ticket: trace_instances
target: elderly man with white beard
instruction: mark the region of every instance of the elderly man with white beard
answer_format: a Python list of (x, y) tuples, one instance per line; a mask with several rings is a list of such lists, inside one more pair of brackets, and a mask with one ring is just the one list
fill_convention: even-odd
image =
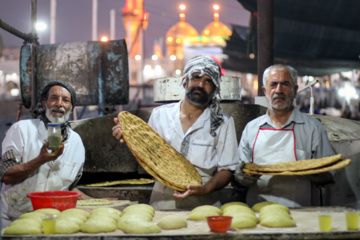
[[(22, 214), (32, 210), (32, 206), (30, 200), (26, 195), (31, 192), (46, 191), (69, 190), (80, 192), (75, 186), (82, 174), (83, 165), (85, 160), (85, 148), (79, 135), (70, 128), (69, 117), (76, 103), (76, 94), (74, 90), (68, 83), (60, 81), (53, 81), (46, 85), (41, 94), (41, 99), (39, 105), (41, 115), (40, 119), (24, 120), (14, 123), (8, 131), (2, 143), (2, 157), (0, 163), (0, 171), (2, 182), (1, 196), (2, 204), (2, 227), (5, 227)], [(58, 149), (52, 152), (47, 149), (48, 144), (47, 139), (47, 129), (48, 123), (61, 123), (62, 142)], [(82, 199), (90, 198), (82, 193)]]
[(319, 191), (312, 191), (317, 189), (316, 186), (320, 186), (333, 182), (332, 174), (328, 173), (300, 176), (271, 176), (267, 175), (250, 177), (245, 175), (242, 171), (244, 163), (267, 164), (295, 161), (306, 159), (321, 158), (335, 154), (328, 140), (327, 132), (323, 125), (316, 119), (300, 112), (293, 104), (298, 89), (297, 80), (297, 71), (290, 66), (278, 64), (270, 66), (264, 71), (263, 78), (263, 89), (266, 98), (269, 104), (269, 108), (266, 114), (255, 119), (248, 123), (244, 129), (238, 149), (241, 163), (236, 171), (235, 180), (241, 185), (248, 188), (247, 199), (247, 203), (251, 206), (257, 202), (266, 201), (276, 202), (291, 207), (319, 205), (320, 201), (315, 202), (311, 200), (319, 199), (312, 194), (318, 195)]

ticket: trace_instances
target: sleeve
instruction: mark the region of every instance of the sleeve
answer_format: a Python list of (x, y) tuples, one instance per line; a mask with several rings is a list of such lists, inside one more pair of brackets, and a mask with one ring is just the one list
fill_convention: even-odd
[(2, 143), (2, 155), (3, 155), (7, 152), (12, 151), (13, 158), (17, 163), (21, 163), (23, 153), (24, 145), (24, 138), (21, 129), (20, 124), (16, 123), (8, 130), (8, 131)]
[(218, 142), (216, 147), (218, 151), (219, 160), (218, 167), (218, 171), (222, 170), (226, 170), (235, 171), (239, 163), (239, 158), (237, 150), (237, 142), (235, 126), (233, 118), (231, 117), (221, 128), (219, 132), (219, 137)]
[(252, 146), (250, 145), (249, 132), (249, 125), (246, 125), (246, 126), (242, 134), (242, 135), (238, 148), (238, 152), (240, 160), (240, 162), (243, 161), (246, 163), (250, 163), (252, 160)]
[(315, 146), (312, 151), (312, 158), (321, 158), (333, 155), (335, 154), (333, 149), (329, 141), (327, 132), (324, 126), (320, 123), (317, 126), (317, 128), (314, 134), (313, 145), (314, 146)]

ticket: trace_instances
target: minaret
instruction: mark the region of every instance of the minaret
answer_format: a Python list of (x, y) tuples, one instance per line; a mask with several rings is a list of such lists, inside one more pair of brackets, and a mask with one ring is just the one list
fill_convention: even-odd
[(123, 21), (126, 32), (126, 37), (125, 37), (128, 50), (128, 54), (129, 60), (134, 60), (135, 56), (139, 55), (144, 59), (143, 52), (143, 32), (147, 27), (149, 14), (145, 12), (144, 4), (144, 0), (126, 0), (125, 6), (122, 10), (123, 14)]

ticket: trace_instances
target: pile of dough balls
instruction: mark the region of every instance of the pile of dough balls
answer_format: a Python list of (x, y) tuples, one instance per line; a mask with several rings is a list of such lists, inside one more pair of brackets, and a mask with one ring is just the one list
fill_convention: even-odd
[(251, 228), (256, 227), (256, 226), (259, 221), (255, 213), (247, 204), (240, 202), (231, 202), (223, 205), (221, 207), (224, 216), (229, 216), (233, 217), (232, 220), (231, 227), (234, 228)]
[(264, 201), (256, 204), (252, 207), (253, 210), (259, 212), (260, 214), (259, 218), (260, 222), (261, 225), (267, 227), (295, 227), (296, 223), (295, 222), (290, 214), (290, 212), (289, 208), (283, 205), (268, 201)]

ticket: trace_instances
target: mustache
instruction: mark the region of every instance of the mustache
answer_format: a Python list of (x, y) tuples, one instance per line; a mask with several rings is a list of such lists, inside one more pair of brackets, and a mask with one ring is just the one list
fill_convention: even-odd
[(201, 91), (199, 92), (203, 94), (203, 95), (207, 95), (207, 94), (203, 88), (199, 87), (194, 87), (190, 89), (190, 93), (192, 94), (193, 92), (197, 90), (197, 91)]
[(280, 98), (285, 100), (286, 99), (286, 95), (282, 93), (277, 94), (276, 92), (272, 97), (272, 100), (275, 100), (276, 98)]
[(54, 107), (49, 110), (58, 112), (62, 113), (65, 113), (66, 112), (65, 108), (61, 107)]

